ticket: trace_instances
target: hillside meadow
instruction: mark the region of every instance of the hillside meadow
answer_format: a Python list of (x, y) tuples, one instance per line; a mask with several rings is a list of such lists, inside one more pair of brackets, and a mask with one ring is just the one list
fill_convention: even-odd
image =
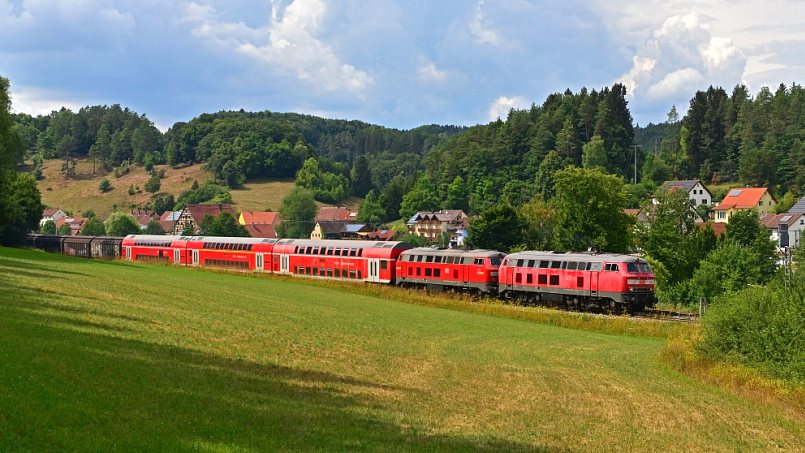
[[(76, 214), (91, 208), (101, 218), (107, 217), (114, 209), (127, 210), (131, 204), (143, 206), (151, 200), (151, 194), (143, 189), (150, 176), (141, 165), (131, 165), (129, 173), (117, 178), (113, 172), (106, 172), (98, 168), (93, 176), (92, 160), (81, 159), (77, 161), (75, 177), (67, 178), (60, 172), (62, 160), (45, 160), (43, 166), (43, 178), (38, 184), (43, 203), (47, 206), (71, 211)], [(233, 202), (237, 211), (245, 211), (279, 210), (282, 200), (295, 185), (293, 180), (253, 180), (245, 183), (240, 187), (231, 191)], [(156, 165), (155, 169), (165, 171), (165, 177), (161, 182), (160, 192), (169, 193), (177, 197), (183, 192), (190, 189), (194, 181), (202, 183), (213, 178), (201, 163), (193, 166), (175, 169), (165, 165)], [(111, 189), (103, 194), (98, 188), (100, 180), (105, 177), (111, 182)], [(361, 199), (351, 198), (341, 204), (357, 209)], [(140, 187), (140, 192), (133, 195), (128, 194), (129, 186)]]
[(659, 360), (665, 339), (571, 329), (524, 319), (403, 302), (395, 298), (273, 276), (240, 275), (118, 261), (93, 261), (0, 247), (0, 451), (36, 450), (375, 451), (425, 450), (588, 451), (795, 451), (805, 445), (805, 416), (798, 412), (748, 400), (674, 371)]

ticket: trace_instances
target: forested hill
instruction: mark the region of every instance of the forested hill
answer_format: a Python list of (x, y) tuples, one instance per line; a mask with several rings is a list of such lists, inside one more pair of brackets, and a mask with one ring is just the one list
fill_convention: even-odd
[(511, 110), (506, 119), (468, 128), (430, 125), (403, 131), (356, 121), (334, 120), (293, 113), (231, 111), (202, 115), (187, 122), (178, 122), (162, 135), (147, 117), (116, 105), (85, 107), (75, 113), (65, 109), (45, 116), (14, 115), (15, 127), (36, 158), (62, 158), (68, 176), (74, 157), (89, 156), (108, 169), (128, 162), (181, 165), (203, 162), (217, 180), (234, 186), (253, 178), (296, 178), (297, 184), (310, 189), (318, 200), (336, 203), (350, 195), (365, 196), (371, 191), (376, 216), (388, 221), (423, 209), (460, 208), (476, 214), (503, 200), (516, 207), (537, 196), (547, 201), (553, 196), (553, 174), (569, 165), (603, 169), (638, 185), (629, 187), (629, 204), (635, 206), (663, 180), (699, 178), (706, 182), (769, 187), (778, 198), (789, 191), (795, 197), (805, 193), (805, 95), (800, 85), (763, 88), (753, 97), (744, 86), (736, 86), (729, 95), (722, 87), (695, 92), (683, 119), (672, 106), (665, 124), (634, 128), (623, 84), (610, 87), (552, 94), (543, 103), (524, 110)]

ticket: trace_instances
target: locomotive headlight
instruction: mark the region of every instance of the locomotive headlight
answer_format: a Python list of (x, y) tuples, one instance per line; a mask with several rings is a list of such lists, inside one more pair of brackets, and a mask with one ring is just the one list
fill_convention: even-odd
[(627, 279), (627, 284), (631, 285), (635, 285), (640, 284), (640, 279)]

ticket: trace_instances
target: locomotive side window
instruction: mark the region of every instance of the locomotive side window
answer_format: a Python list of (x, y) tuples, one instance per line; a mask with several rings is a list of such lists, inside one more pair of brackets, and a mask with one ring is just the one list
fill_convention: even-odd
[[(484, 259), (482, 258), (475, 258), (474, 261), (474, 265), (483, 265), (484, 263)], [(520, 261), (522, 261), (521, 259)]]
[(426, 256), (426, 258), (425, 262), (430, 263), (434, 262), (433, 261), (433, 258), (435, 257), (432, 256)]
[(535, 266), (535, 260), (528, 260), (526, 266), (530, 268), (534, 268)]
[(591, 267), (588, 268), (592, 271), (596, 271), (596, 272), (601, 270), (601, 263), (591, 263)]
[(439, 268), (435, 268), (433, 272), (435, 278), (436, 277), (440, 277), (440, 272), (441, 272)]
[(550, 285), (559, 285), (559, 276), (557, 275), (551, 275), (550, 278)]
[(528, 273), (526, 277), (527, 277), (527, 279), (526, 283), (528, 284), (532, 284), (533, 282), (533, 274)]
[(578, 263), (576, 262), (568, 262), (567, 265), (567, 270), (576, 270), (577, 268)]
[(425, 268), (425, 276), (428, 277), (432, 276), (432, 269), (430, 268)]
[(546, 285), (547, 283), (547, 275), (545, 274), (541, 274), (539, 275), (538, 276), (538, 284)]
[(524, 265), (525, 260), (523, 259), (518, 259), (516, 262), (516, 267), (523, 267)]
[(539, 268), (549, 268), (550, 266), (550, 262), (546, 260), (541, 260), (539, 264)]
[(562, 262), (560, 261), (552, 261), (551, 264), (551, 268), (554, 269), (560, 269), (562, 264)]
[(606, 271), (617, 272), (619, 269), (619, 267), (617, 263), (608, 263), (607, 265), (606, 263), (604, 270)]

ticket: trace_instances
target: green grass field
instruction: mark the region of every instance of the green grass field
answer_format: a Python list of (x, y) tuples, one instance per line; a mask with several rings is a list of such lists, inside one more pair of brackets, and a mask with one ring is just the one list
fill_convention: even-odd
[(659, 361), (663, 339), (588, 332), (498, 316), (412, 304), (283, 278), (236, 275), (154, 265), (76, 259), (25, 250), (0, 248), (0, 451), (108, 450), (239, 451), (311, 450), (368, 451), (429, 450), (659, 451), (796, 450), (805, 445), (803, 414), (749, 401), (671, 370)]

